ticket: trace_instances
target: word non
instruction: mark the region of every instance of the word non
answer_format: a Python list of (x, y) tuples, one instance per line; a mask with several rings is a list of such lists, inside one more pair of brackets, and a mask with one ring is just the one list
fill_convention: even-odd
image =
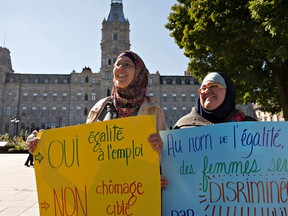
[(86, 186), (81, 190), (83, 194), (81, 198), (79, 191), (79, 190), (76, 186), (74, 188), (68, 187), (61, 187), (60, 191), (56, 191), (56, 189), (53, 189), (54, 205), (54, 214), (55, 216), (59, 215), (64, 216), (76, 216), (81, 215), (88, 216), (88, 207), (87, 194), (87, 190)]

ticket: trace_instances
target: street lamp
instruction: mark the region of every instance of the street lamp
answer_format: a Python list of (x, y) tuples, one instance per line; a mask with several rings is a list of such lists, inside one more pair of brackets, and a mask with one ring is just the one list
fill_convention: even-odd
[(10, 121), (14, 126), (14, 135), (18, 134), (18, 125), (20, 121), (20, 117), (16, 116), (14, 116), (14, 117), (10, 119)]
[(57, 119), (58, 127), (61, 127), (62, 125), (62, 117), (60, 116), (55, 119)]

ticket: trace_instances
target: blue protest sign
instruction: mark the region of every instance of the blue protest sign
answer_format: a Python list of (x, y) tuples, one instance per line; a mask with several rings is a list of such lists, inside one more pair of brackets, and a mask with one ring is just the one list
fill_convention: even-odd
[(235, 215), (240, 216), (265, 215), (288, 215), (288, 122), (242, 122), (240, 123), (228, 123), (184, 129), (165, 131), (161, 131), (161, 135), (164, 145), (161, 164), (162, 164), (162, 175), (168, 178), (169, 184), (162, 192), (162, 215), (169, 216), (220, 216)]

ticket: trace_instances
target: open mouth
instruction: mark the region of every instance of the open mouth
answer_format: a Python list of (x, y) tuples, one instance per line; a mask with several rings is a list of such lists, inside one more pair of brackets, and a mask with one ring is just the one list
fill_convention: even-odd
[(124, 78), (128, 76), (125, 74), (119, 74), (115, 76), (119, 78)]

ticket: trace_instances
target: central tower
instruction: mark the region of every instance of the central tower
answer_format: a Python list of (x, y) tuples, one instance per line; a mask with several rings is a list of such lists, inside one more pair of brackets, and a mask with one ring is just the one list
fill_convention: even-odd
[(102, 80), (108, 80), (112, 81), (112, 77), (113, 65), (117, 57), (122, 51), (126, 50), (130, 50), (130, 41), (129, 37), (130, 31), (130, 25), (128, 20), (124, 17), (122, 0), (111, 0), (111, 6), (107, 21), (104, 17), (102, 24), (102, 37), (100, 45), (101, 45), (101, 66), (100, 70), (102, 74)]

